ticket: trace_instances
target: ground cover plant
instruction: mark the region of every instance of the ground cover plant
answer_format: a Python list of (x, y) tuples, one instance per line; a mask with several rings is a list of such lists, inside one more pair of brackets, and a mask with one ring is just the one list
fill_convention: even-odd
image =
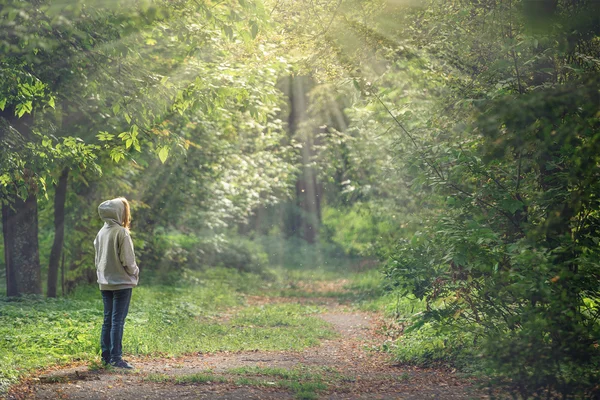
[(341, 379), (341, 375), (330, 368), (323, 369), (316, 367), (298, 367), (290, 369), (273, 367), (240, 367), (229, 369), (223, 373), (218, 375), (209, 370), (205, 372), (186, 375), (171, 376), (163, 374), (150, 374), (142, 378), (150, 382), (184, 384), (221, 383), (232, 383), (236, 385), (246, 386), (279, 388), (288, 390), (294, 394), (295, 398), (308, 400), (318, 398), (319, 394), (328, 388), (328, 383), (332, 383)]
[[(131, 372), (103, 366), (96, 361), (68, 365), (46, 371), (37, 379), (26, 379), (11, 389), (9, 396), (28, 396), (40, 399), (52, 399), (59, 395), (94, 398), (118, 393), (123, 398), (159, 398), (167, 393), (174, 398), (205, 394), (209, 396), (263, 396), (270, 399), (279, 396), (292, 396), (298, 399), (314, 399), (337, 394), (344, 396), (376, 393), (386, 396), (397, 394), (425, 393), (429, 396), (466, 396), (476, 388), (467, 380), (458, 378), (444, 369), (422, 369), (411, 366), (390, 365), (390, 353), (381, 344), (388, 336), (389, 327), (381, 312), (364, 311), (364, 296), (354, 296), (354, 303), (345, 293), (353, 283), (363, 286), (367, 294), (374, 279), (372, 271), (337, 275), (336, 279), (311, 279), (309, 275), (323, 276), (319, 271), (307, 271), (299, 288), (289, 288), (290, 282), (284, 279), (280, 283), (264, 281), (261, 289), (239, 294), (245, 297), (245, 302), (196, 320), (197, 330), (203, 332), (202, 324), (213, 325), (217, 323), (225, 329), (231, 324), (240, 329), (251, 328), (269, 340), (272, 332), (283, 327), (288, 335), (298, 335), (298, 328), (311, 330), (314, 325), (326, 324), (329, 334), (305, 347), (272, 348), (266, 341), (264, 349), (229, 346), (225, 350), (212, 353), (193, 352), (173, 357), (174, 352), (133, 358), (138, 370)], [(272, 287), (278, 285), (297, 291), (294, 296), (284, 297)], [(286, 347), (288, 339), (276, 340)], [(298, 270), (293, 275), (302, 278)], [(317, 324), (309, 320), (316, 316)], [(305, 313), (310, 318), (301, 319)], [(218, 276), (227, 276), (219, 271)]]
[[(126, 325), (124, 347), (128, 353), (134, 355), (167, 356), (198, 352), (254, 350), (297, 350), (318, 344), (320, 340), (332, 337), (333, 333), (326, 323), (313, 317), (323, 309), (315, 305), (277, 304), (240, 308), (244, 303), (243, 294), (261, 292), (264, 282), (259, 276), (225, 269), (213, 269), (205, 273), (189, 272), (196, 279), (189, 283), (182, 283), (176, 286), (153, 285), (137, 287)], [(40, 298), (3, 299), (0, 310), (0, 375), (4, 389), (24, 374), (43, 367), (75, 361), (98, 362), (102, 307), (97, 287), (86, 287), (75, 291), (71, 297), (48, 300)], [(225, 322), (220, 315), (224, 310), (241, 308)]]

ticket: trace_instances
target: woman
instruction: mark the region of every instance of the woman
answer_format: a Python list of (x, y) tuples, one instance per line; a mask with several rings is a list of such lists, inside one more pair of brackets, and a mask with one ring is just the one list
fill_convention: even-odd
[(130, 219), (130, 207), (128, 202), (124, 197), (105, 201), (99, 205), (98, 210), (100, 216), (104, 222), (94, 241), (95, 253), (95, 262), (97, 270), (98, 281), (102, 295), (104, 306), (104, 319), (101, 336), (102, 359), (105, 364), (109, 364), (117, 368), (134, 369), (131, 365), (122, 359), (122, 342), (124, 323), (128, 311), (132, 293), (132, 288), (138, 284), (139, 274), (139, 269), (136, 263), (132, 240), (129, 233)]

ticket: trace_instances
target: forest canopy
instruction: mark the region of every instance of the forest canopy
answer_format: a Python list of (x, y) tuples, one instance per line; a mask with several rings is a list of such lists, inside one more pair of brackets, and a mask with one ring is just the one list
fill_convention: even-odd
[(34, 295), (63, 296), (96, 282), (92, 241), (100, 225), (96, 209), (100, 201), (122, 195), (131, 200), (133, 217), (132, 235), (142, 270), (162, 284), (177, 285), (187, 271), (224, 267), (250, 274), (263, 274), (273, 265), (318, 266), (351, 263), (378, 267), (385, 307), (398, 309), (401, 297), (423, 305), (417, 312), (387, 314), (402, 325), (404, 345), (388, 348), (397, 361), (422, 365), (443, 362), (465, 371), (483, 370), (491, 387), (501, 387), (523, 398), (553, 396), (597, 398), (600, 392), (600, 2), (593, 0), (403, 0), (245, 0), (227, 1), (197, 0), (116, 2), (70, 0), (66, 2), (0, 0), (0, 191), (3, 235), (0, 277), (7, 297)]

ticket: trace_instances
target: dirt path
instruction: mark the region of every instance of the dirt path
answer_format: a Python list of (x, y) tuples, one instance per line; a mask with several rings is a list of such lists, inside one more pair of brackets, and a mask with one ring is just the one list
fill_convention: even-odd
[[(469, 382), (447, 371), (391, 365), (386, 354), (368, 350), (384, 340), (377, 333), (378, 320), (376, 315), (350, 310), (338, 304), (329, 303), (327, 313), (319, 315), (339, 333), (338, 338), (323, 341), (320, 346), (297, 352), (280, 351), (270, 352), (261, 351), (253, 352), (202, 354), (169, 359), (129, 359), (136, 367), (136, 372), (90, 371), (87, 365), (76, 366), (47, 373), (22, 384), (10, 393), (8, 399), (211, 399), (363, 399), (478, 399), (487, 397)], [(282, 372), (287, 370), (311, 374), (308, 379), (317, 379), (321, 386), (315, 389), (294, 387), (294, 376), (282, 381)], [(194, 383), (176, 383), (179, 378), (194, 376), (203, 373)], [(277, 376), (262, 374), (257, 368), (269, 367)], [(246, 367), (245, 372), (239, 373), (241, 367)]]

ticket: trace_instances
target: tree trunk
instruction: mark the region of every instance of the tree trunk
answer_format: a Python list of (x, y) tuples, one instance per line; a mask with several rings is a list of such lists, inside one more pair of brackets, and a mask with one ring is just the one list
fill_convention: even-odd
[[(39, 257), (38, 232), (37, 185), (30, 170), (24, 169), (23, 172), (28, 192), (28, 196), (26, 200), (21, 199), (15, 191), (4, 196), (2, 203), (2, 216), (5, 259), (7, 296), (17, 296), (21, 294), (41, 294), (41, 275)], [(13, 106), (8, 106), (0, 112), (0, 142), (16, 153), (24, 148), (25, 144), (33, 140), (31, 128), (33, 121), (33, 114), (26, 114), (20, 118), (15, 117), (15, 110)]]
[(316, 242), (318, 238), (318, 233), (321, 217), (321, 189), (317, 179), (315, 168), (311, 167), (315, 153), (314, 146), (314, 131), (301, 131), (301, 125), (307, 118), (308, 99), (307, 93), (315, 85), (309, 78), (301, 76), (290, 76), (284, 91), (288, 95), (289, 103), (288, 128), (290, 136), (302, 144), (301, 157), (302, 169), (297, 177), (296, 186), (296, 195), (293, 203), (284, 222), (284, 229), (287, 236), (298, 236), (310, 243)]
[(69, 170), (68, 168), (64, 168), (55, 189), (54, 208), (54, 226), (55, 232), (53, 245), (51, 251), (49, 262), (47, 286), (47, 297), (56, 297), (57, 293), (57, 282), (59, 266), (64, 240), (64, 227), (65, 213), (64, 213), (66, 197), (67, 185)]
[(18, 291), (16, 281), (15, 271), (12, 267), (11, 255), (12, 255), (11, 251), (13, 247), (12, 241), (13, 237), (9, 230), (9, 224), (8, 222), (10, 209), (8, 205), (2, 204), (2, 219), (3, 229), (4, 249), (4, 253), (6, 276), (6, 280), (7, 296), (14, 296), (18, 295)]
[(296, 214), (299, 220), (297, 221), (300, 231), (301, 237), (309, 243), (315, 243), (317, 240), (319, 227), (321, 220), (321, 191), (317, 181), (316, 174), (312, 168), (305, 166), (304, 170), (296, 183), (296, 202), (300, 212)]
[(25, 201), (16, 195), (10, 195), (12, 202), (2, 205), (2, 216), (5, 252), (5, 258), (7, 277), (7, 296), (14, 296), (25, 294), (41, 294), (41, 275), (39, 258), (37, 196), (32, 190)]

